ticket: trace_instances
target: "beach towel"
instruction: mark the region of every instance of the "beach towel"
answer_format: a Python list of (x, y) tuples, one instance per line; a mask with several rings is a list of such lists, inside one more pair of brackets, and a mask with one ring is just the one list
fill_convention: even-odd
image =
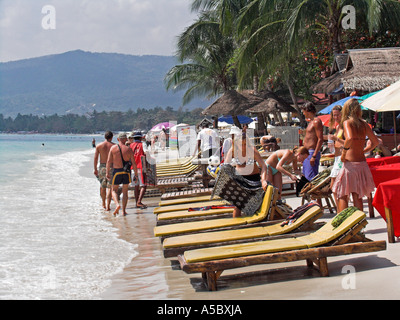
[(246, 216), (250, 216), (254, 215), (261, 205), (264, 197), (264, 190), (262, 189), (261, 182), (257, 182), (249, 180), (242, 176), (237, 174), (235, 168), (229, 164), (221, 165), (211, 197), (211, 200), (216, 195), (223, 199), (224, 199), (241, 210)]

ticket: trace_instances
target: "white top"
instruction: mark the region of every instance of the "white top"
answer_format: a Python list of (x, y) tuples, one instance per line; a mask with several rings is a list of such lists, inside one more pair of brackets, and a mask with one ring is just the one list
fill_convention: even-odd
[(198, 133), (197, 137), (197, 141), (201, 141), (201, 143), (200, 147), (202, 152), (203, 152), (210, 149), (216, 149), (220, 147), (219, 142), (219, 137), (217, 133), (213, 130), (208, 128), (204, 128)]

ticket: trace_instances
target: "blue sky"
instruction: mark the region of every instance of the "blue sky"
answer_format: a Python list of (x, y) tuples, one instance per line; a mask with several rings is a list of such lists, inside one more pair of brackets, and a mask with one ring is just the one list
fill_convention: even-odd
[[(151, 54), (158, 55), (174, 55), (176, 38), (184, 29), (192, 23), (196, 15), (190, 12), (191, 0), (0, 0), (0, 62), (3, 62), (65, 52), (78, 49), (94, 52), (113, 52), (126, 54), (143, 55)], [(51, 6), (52, 11), (46, 10), (42, 11), (45, 6)], [(49, 28), (54, 21), (55, 29)]]

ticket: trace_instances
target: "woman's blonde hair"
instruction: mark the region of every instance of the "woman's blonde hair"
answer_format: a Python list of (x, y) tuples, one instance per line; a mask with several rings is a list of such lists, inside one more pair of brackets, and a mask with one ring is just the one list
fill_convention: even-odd
[(344, 121), (345, 121), (351, 118), (352, 118), (354, 122), (354, 126), (359, 129), (362, 125), (362, 110), (360, 105), (357, 99), (351, 99), (347, 101), (346, 101), (343, 107), (342, 112), (342, 117), (340, 125), (342, 128), (343, 126)]
[(308, 156), (309, 154), (309, 152), (307, 148), (303, 146), (299, 147), (297, 146), (293, 148), (293, 152), (296, 154), (303, 154)]

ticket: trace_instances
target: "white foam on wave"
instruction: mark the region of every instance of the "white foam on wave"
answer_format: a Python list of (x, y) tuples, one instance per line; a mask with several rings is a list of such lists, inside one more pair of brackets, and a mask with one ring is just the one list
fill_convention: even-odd
[(137, 254), (136, 246), (118, 238), (117, 230), (105, 219), (99, 195), (99, 184), (95, 178), (90, 178), (79, 175), (79, 169), (94, 152), (93, 151), (70, 152), (59, 155), (45, 156), (30, 161), (30, 165), (21, 179), (0, 185), (0, 244), (0, 299), (91, 299), (106, 289), (111, 283), (111, 277), (122, 270)]

